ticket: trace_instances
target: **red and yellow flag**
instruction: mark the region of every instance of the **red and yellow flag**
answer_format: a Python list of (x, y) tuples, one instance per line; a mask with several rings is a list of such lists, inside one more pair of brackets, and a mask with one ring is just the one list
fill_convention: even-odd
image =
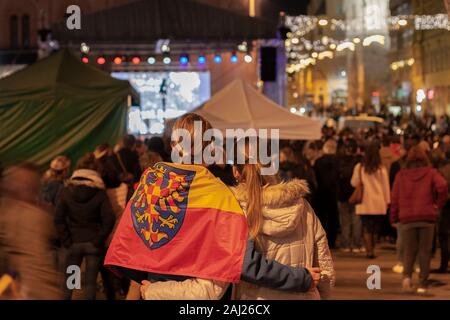
[(228, 187), (210, 173), (207, 168), (201, 166), (166, 163), (157, 163), (153, 168), (149, 168), (143, 173), (138, 187), (129, 202), (114, 235), (105, 259), (105, 265), (161, 274), (185, 276), (229, 282), (238, 282), (241, 274), (247, 236), (247, 226), (245, 217), (239, 204)]

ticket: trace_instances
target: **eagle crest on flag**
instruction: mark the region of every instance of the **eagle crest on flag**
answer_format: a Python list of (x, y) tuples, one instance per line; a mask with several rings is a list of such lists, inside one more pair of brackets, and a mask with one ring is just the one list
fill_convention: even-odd
[(158, 163), (153, 167), (148, 169), (143, 173), (140, 183), (131, 200), (131, 211), (134, 227), (139, 236), (150, 249), (157, 249), (171, 241), (178, 232), (182, 225), (186, 211), (187, 201), (190, 185), (195, 175), (195, 171), (190, 171), (177, 168), (169, 167), (163, 163)]

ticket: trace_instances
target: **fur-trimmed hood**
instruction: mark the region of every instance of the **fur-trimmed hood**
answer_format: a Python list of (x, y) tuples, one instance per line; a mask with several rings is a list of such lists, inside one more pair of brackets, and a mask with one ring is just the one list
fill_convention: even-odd
[[(301, 215), (305, 207), (304, 202), (304, 196), (310, 192), (306, 181), (297, 179), (291, 181), (264, 187), (263, 192), (263, 212), (264, 220), (262, 230), (264, 234), (272, 236), (284, 236), (294, 230), (297, 226)], [(246, 209), (247, 195), (245, 189), (245, 185), (240, 185), (232, 189), (237, 199), (244, 210)]]
[(100, 175), (97, 171), (86, 169), (80, 169), (74, 171), (71, 177), (68, 181), (68, 185), (82, 185), (93, 188), (100, 189), (105, 189), (105, 186), (103, 181)]

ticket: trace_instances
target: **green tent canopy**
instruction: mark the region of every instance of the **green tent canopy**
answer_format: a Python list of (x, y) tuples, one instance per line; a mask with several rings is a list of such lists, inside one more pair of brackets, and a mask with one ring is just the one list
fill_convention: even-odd
[(134, 92), (129, 82), (115, 79), (92, 66), (84, 64), (68, 50), (62, 50), (5, 78), (0, 80), (0, 161), (4, 166), (23, 161), (30, 161), (41, 167), (46, 166), (56, 155), (66, 155), (74, 162), (86, 153), (94, 150), (95, 146), (104, 142), (115, 143), (126, 133), (127, 97)]

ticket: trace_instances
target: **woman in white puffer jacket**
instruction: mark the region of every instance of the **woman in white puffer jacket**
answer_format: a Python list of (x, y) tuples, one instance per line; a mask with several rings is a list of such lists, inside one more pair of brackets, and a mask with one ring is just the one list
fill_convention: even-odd
[(277, 177), (261, 175), (261, 164), (251, 164), (246, 153), (246, 164), (233, 166), (233, 173), (240, 184), (233, 191), (247, 217), (250, 238), (255, 239), (259, 250), (269, 259), (274, 259), (280, 263), (294, 267), (319, 267), (321, 271), (321, 280), (316, 288), (306, 293), (289, 293), (261, 287), (244, 282), (237, 284), (234, 288), (233, 298), (242, 300), (269, 299), (297, 300), (308, 299), (329, 299), (335, 280), (335, 274), (333, 262), (325, 232), (319, 220), (310, 205), (304, 197), (308, 192), (306, 181), (295, 179), (285, 183), (280, 183)]

